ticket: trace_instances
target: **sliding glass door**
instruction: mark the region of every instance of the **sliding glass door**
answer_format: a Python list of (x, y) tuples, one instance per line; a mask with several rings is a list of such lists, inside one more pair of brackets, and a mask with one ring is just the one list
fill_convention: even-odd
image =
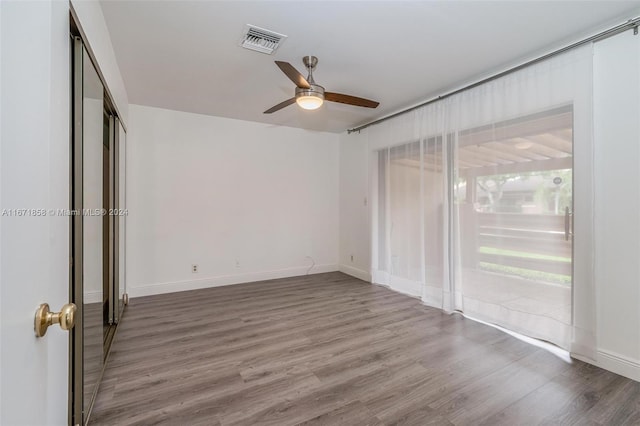
[(519, 332), (565, 345), (571, 340), (572, 310), (573, 134), (573, 107), (565, 106), (472, 128), (451, 129), (438, 136), (422, 136), (421, 140), (378, 150), (378, 252), (376, 280), (402, 292), (421, 297), (424, 302), (450, 311), (459, 310), (470, 316), (498, 324)]
[(573, 135), (573, 116), (571, 107), (565, 107), (459, 132), (452, 166), (456, 173), (454, 183), (454, 208), (456, 219), (453, 229), (457, 246), (455, 259), (458, 263), (456, 285), (463, 296), (463, 310), (470, 315), (508, 326), (512, 329), (537, 337), (550, 338), (555, 341), (567, 341), (572, 312), (572, 287)]

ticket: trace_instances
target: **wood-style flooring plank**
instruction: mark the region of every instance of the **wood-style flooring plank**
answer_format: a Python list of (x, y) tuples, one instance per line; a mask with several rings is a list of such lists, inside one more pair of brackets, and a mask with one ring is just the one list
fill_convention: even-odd
[(640, 425), (640, 384), (577, 360), (570, 364), (541, 349), (530, 345), (492, 327), (422, 305), (419, 300), (335, 272), (132, 299), (119, 328), (90, 421), (90, 425), (248, 425), (343, 425), (347, 426), (426, 425)]

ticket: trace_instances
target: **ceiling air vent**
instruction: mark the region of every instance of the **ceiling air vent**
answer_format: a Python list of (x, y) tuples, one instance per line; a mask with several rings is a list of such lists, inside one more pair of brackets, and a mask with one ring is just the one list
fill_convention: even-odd
[(241, 46), (245, 48), (267, 54), (272, 54), (284, 40), (288, 36), (265, 29), (248, 24), (245, 30), (243, 40), (242, 38)]

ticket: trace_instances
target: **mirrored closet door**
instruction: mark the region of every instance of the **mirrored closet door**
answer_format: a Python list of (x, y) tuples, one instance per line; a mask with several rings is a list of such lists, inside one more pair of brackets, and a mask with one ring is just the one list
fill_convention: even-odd
[(71, 298), (79, 309), (79, 319), (74, 330), (71, 346), (71, 379), (73, 384), (70, 397), (71, 404), (72, 424), (85, 424), (88, 420), (115, 333), (116, 326), (122, 315), (125, 303), (123, 243), (124, 237), (124, 185), (119, 162), (123, 158), (125, 133), (109, 95), (86, 47), (79, 36), (72, 38), (72, 68), (73, 72), (72, 97), (73, 118), (72, 135), (71, 208), (72, 235), (71, 254)]

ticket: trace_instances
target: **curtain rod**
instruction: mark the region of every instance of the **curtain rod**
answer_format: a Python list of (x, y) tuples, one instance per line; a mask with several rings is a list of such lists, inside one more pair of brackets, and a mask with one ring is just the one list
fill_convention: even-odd
[(630, 29), (633, 29), (635, 35), (638, 35), (638, 27), (640, 24), (640, 17), (636, 17), (623, 23), (571, 44), (518, 65), (457, 89), (431, 99), (419, 104), (400, 111), (354, 128), (346, 130), (348, 134), (355, 132), (359, 132), (368, 127), (374, 125), (433, 103), (499, 78), (512, 73), (526, 67), (550, 58), (583, 45), (605, 39)]

